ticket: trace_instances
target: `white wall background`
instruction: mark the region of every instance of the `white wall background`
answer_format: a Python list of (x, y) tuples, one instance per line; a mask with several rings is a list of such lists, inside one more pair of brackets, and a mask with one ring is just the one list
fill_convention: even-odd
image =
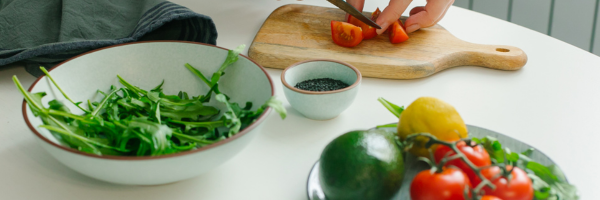
[(600, 0), (455, 0), (454, 5), (472, 10), (515, 23), (549, 35), (600, 56), (600, 31), (595, 30), (600, 26), (600, 17), (598, 13), (600, 6)]

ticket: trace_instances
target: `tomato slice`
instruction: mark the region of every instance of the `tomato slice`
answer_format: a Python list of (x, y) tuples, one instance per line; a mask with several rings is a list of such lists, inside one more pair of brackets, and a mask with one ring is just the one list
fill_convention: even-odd
[(353, 25), (349, 23), (336, 21), (331, 21), (331, 24), (332, 38), (335, 43), (341, 46), (348, 47), (353, 47), (359, 44), (363, 39), (362, 33), (362, 29), (360, 27)]
[[(376, 31), (377, 29), (368, 25), (363, 22), (352, 16), (349, 16), (347, 22), (357, 26), (361, 27), (362, 31), (363, 39), (365, 40), (373, 38), (378, 35), (377, 34)], [(371, 18), (374, 22), (377, 18), (381, 12), (378, 7), (376, 10), (376, 11), (373, 12)]]
[(374, 21), (376, 20), (381, 13), (380, 9), (379, 8), (375, 8), (377, 9), (373, 12), (371, 17), (373, 18), (370, 18)]
[(409, 39), (409, 38), (405, 30), (401, 21), (399, 20), (398, 20), (388, 28), (389, 38), (391, 43), (400, 43), (405, 41)]

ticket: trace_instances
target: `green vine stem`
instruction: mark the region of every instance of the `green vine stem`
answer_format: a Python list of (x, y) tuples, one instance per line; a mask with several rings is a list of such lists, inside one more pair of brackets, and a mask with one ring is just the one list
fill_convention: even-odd
[(490, 181), (490, 180), (483, 176), (484, 175), (480, 172), (487, 167), (478, 167), (474, 164), (461, 152), (459, 150), (456, 144), (462, 140), (452, 142), (448, 142), (439, 140), (434, 136), (429, 133), (415, 133), (407, 136), (404, 142), (409, 145), (403, 145), (409, 148), (412, 147), (417, 137), (425, 137), (429, 138), (428, 142), (424, 145), (427, 149), (433, 145), (438, 144), (450, 147), (456, 154), (455, 156), (459, 158), (469, 166), (477, 175), (482, 181), (473, 191), (476, 195), (483, 187), (487, 186), (493, 190), (497, 187)]

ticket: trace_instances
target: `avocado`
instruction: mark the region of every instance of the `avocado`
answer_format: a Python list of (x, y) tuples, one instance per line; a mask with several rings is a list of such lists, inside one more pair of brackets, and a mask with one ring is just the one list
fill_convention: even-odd
[(327, 145), (321, 154), (319, 180), (324, 193), (328, 200), (384, 200), (392, 198), (399, 189), (401, 185), (404, 174), (404, 162), (401, 149), (395, 142), (395, 134), (387, 131), (374, 129), (376, 130), (366, 130), (352, 131), (339, 136)]

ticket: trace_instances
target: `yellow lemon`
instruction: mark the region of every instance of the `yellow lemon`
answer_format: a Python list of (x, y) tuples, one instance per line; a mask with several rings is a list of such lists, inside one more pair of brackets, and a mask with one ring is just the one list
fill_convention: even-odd
[[(438, 138), (436, 139), (447, 141), (455, 141), (462, 138), (466, 138), (468, 134), (466, 126), (463, 120), (456, 110), (452, 105), (433, 97), (420, 97), (412, 103), (401, 113), (398, 126), (398, 135), (403, 141), (408, 135), (416, 133), (429, 133)], [(429, 150), (423, 146), (429, 139), (423, 136), (416, 138), (414, 146), (410, 150), (411, 153), (417, 156), (425, 157), (429, 158)], [(434, 145), (429, 149), (435, 150), (436, 146)]]

